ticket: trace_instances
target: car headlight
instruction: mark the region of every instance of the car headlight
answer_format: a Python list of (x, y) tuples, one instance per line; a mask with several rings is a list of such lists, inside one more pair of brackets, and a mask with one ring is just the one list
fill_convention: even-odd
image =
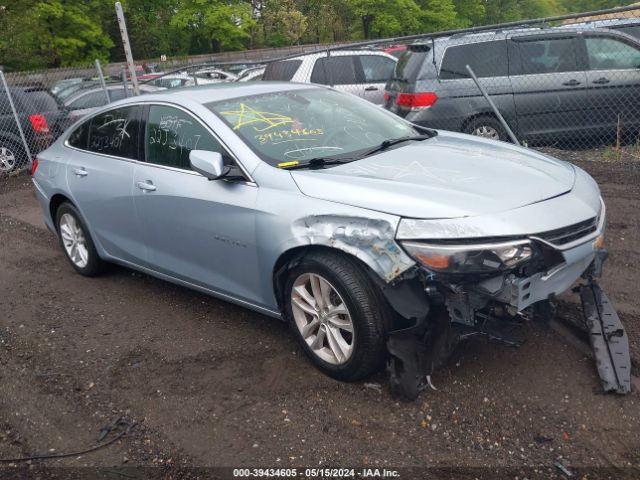
[(533, 253), (529, 240), (472, 245), (448, 245), (409, 241), (400, 242), (410, 256), (424, 266), (431, 270), (449, 273), (487, 273), (510, 269), (530, 259)]

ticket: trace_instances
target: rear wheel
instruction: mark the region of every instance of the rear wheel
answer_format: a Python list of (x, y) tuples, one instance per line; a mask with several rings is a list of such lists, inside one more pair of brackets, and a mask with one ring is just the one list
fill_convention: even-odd
[(383, 366), (385, 359), (385, 327), (388, 323), (389, 309), (381, 293), (369, 278), (363, 267), (353, 260), (343, 255), (326, 252), (316, 252), (306, 255), (297, 266), (289, 272), (285, 288), (286, 299), (286, 315), (290, 319), (295, 336), (309, 358), (324, 373), (339, 380), (352, 381), (366, 377)]
[(102, 272), (104, 268), (104, 262), (99, 258), (93, 242), (85, 225), (77, 209), (71, 203), (65, 202), (58, 207), (56, 214), (56, 225), (61, 246), (74, 269), (79, 273), (86, 276), (94, 276)]
[(494, 117), (485, 115), (484, 115), (473, 118), (469, 121), (465, 128), (465, 133), (494, 140), (507, 141), (507, 135), (505, 130), (501, 123)]

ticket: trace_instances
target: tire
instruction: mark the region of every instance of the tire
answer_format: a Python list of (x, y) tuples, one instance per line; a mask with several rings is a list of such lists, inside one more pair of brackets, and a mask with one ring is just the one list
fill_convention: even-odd
[[(56, 228), (61, 246), (73, 268), (79, 273), (89, 277), (96, 276), (104, 270), (105, 263), (98, 255), (85, 223), (77, 209), (70, 202), (64, 202), (58, 208), (56, 212)], [(73, 246), (75, 243), (75, 250)]]
[(12, 141), (4, 139), (0, 139), (0, 175), (9, 173), (17, 168), (20, 168), (27, 165), (28, 161), (28, 158), (24, 149), (22, 146)]
[(487, 115), (482, 115), (473, 118), (468, 122), (464, 130), (464, 133), (490, 139), (504, 141), (508, 141), (507, 133), (502, 125), (495, 117)]
[[(386, 358), (385, 336), (391, 315), (390, 308), (377, 286), (372, 282), (364, 268), (346, 255), (328, 252), (312, 252), (303, 257), (298, 265), (289, 271), (285, 284), (284, 299), (285, 313), (297, 340), (316, 367), (329, 376), (342, 381), (354, 381), (364, 378), (378, 370), (384, 365)], [(313, 305), (317, 306), (316, 298), (324, 299), (320, 303), (326, 304), (327, 297), (334, 312), (344, 312), (342, 306), (346, 307), (346, 313), (325, 314), (326, 308), (314, 309)], [(314, 296), (312, 282), (316, 282), (317, 291), (329, 292), (326, 296)], [(304, 293), (300, 294), (302, 286), (313, 301), (306, 301)], [(303, 334), (304, 327), (312, 325), (305, 330), (306, 338)]]

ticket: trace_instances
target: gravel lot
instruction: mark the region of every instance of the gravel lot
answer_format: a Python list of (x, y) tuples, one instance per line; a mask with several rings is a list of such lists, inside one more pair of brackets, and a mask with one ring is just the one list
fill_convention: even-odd
[[(414, 478), (422, 468), (434, 467), (432, 478), (563, 478), (556, 462), (591, 478), (638, 478), (640, 474), (640, 399), (637, 380), (634, 393), (624, 397), (601, 394), (595, 366), (578, 341), (537, 323), (525, 326), (527, 343), (517, 350), (477, 340), (467, 345), (433, 378), (438, 391), (425, 392), (414, 404), (395, 400), (389, 395), (384, 372), (361, 383), (343, 384), (322, 375), (307, 362), (282, 323), (244, 309), (117, 266), (99, 278), (87, 279), (73, 273), (54, 237), (42, 224), (28, 175), (0, 181), (0, 458), (81, 450), (95, 444), (99, 430), (109, 421), (123, 414), (139, 423), (129, 434), (108, 447), (89, 454), (16, 466), (0, 463), (0, 478), (42, 472), (43, 466), (94, 467), (156, 466), (143, 472), (133, 469), (127, 475), (133, 478), (190, 478), (214, 474), (210, 471), (188, 471), (187, 466), (318, 467), (413, 467), (403, 478)], [(640, 358), (640, 163), (632, 157), (612, 158), (601, 151), (552, 153), (576, 161), (599, 181), (608, 207), (608, 244), (611, 253), (603, 283), (628, 330), (637, 372)], [(578, 318), (577, 298), (562, 298), (560, 317)]]

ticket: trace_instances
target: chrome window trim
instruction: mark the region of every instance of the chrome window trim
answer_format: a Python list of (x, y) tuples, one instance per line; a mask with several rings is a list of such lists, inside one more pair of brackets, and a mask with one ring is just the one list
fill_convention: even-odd
[[(156, 101), (150, 100), (123, 104), (113, 108), (123, 108), (137, 106), (151, 106), (155, 105), (166, 106), (179, 109), (190, 115), (195, 119), (215, 138), (234, 161), (238, 165), (242, 172), (249, 180), (244, 182), (234, 182), (237, 183), (258, 186), (253, 178), (238, 158), (222, 139), (197, 115), (185, 108), (174, 103), (163, 101)], [(91, 114), (83, 118), (80, 124), (66, 134), (63, 144), (66, 147), (75, 150), (118, 160), (122, 160), (139, 164), (161, 168), (183, 173), (202, 176), (200, 173), (190, 170), (150, 163), (143, 160), (137, 160), (119, 156), (100, 153), (72, 146), (68, 142), (69, 138), (72, 133), (84, 123), (90, 121), (95, 117), (109, 111), (109, 109), (105, 109)]]

